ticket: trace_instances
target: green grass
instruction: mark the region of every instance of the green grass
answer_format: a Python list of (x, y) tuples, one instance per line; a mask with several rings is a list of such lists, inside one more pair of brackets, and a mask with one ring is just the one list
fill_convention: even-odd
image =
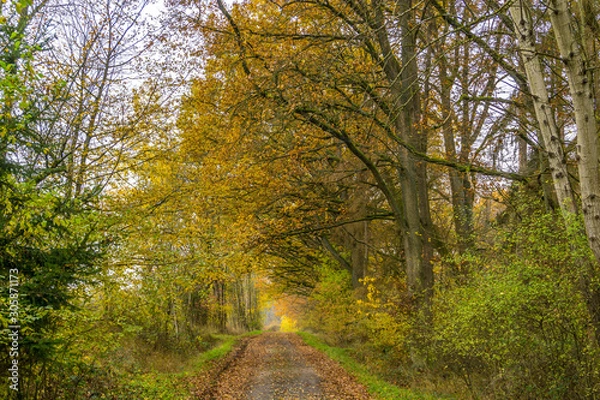
[(314, 335), (304, 332), (298, 332), (307, 345), (321, 351), (342, 365), (346, 370), (357, 378), (359, 382), (364, 385), (372, 396), (379, 400), (423, 400), (448, 399), (451, 397), (422, 393), (408, 389), (403, 388), (393, 385), (374, 375), (367, 370), (367, 367), (361, 364), (350, 356), (345, 349), (330, 346), (326, 344)]
[(211, 366), (211, 361), (220, 359), (226, 356), (233, 348), (236, 343), (243, 337), (259, 335), (262, 331), (254, 331), (240, 335), (212, 335), (218, 340), (218, 344), (209, 350), (198, 354), (186, 367), (182, 372), (173, 373), (169, 373), (153, 371), (138, 375), (131, 376), (129, 381), (124, 386), (125, 393), (120, 393), (114, 398), (121, 399), (129, 399), (134, 398), (140, 400), (153, 400), (157, 399), (166, 400), (187, 400), (191, 399), (190, 377), (200, 373)]
[(212, 335), (221, 342), (220, 344), (207, 351), (201, 353), (194, 362), (193, 372), (197, 372), (201, 371), (208, 366), (210, 361), (224, 357), (232, 350), (234, 345), (242, 338), (250, 336), (255, 336), (260, 334), (263, 332), (258, 330), (235, 336), (233, 335)]

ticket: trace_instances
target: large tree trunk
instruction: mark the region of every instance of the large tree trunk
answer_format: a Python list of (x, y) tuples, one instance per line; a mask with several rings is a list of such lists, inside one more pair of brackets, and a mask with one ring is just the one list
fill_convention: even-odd
[(574, 22), (568, 9), (567, 0), (552, 0), (551, 20), (562, 60), (565, 65), (569, 83), (570, 92), (574, 108), (577, 131), (577, 147), (579, 174), (581, 189), (582, 207), (589, 244), (598, 262), (600, 262), (600, 176), (598, 152), (598, 134), (594, 110), (593, 72), (588, 66), (582, 55), (581, 44), (576, 41), (572, 31)]
[(510, 13), (513, 20), (519, 48), (528, 80), (536, 117), (539, 125), (543, 146), (546, 152), (555, 191), (557, 196), (560, 209), (564, 212), (575, 214), (577, 210), (571, 185), (569, 180), (566, 162), (558, 128), (550, 105), (548, 101), (549, 97), (544, 79), (540, 60), (536, 50), (534, 32), (530, 16), (530, 10), (522, 0), (517, 0), (510, 6)]
[[(400, 12), (400, 26), (402, 37), (402, 48), (401, 55), (403, 67), (401, 73), (402, 91), (400, 96), (404, 125), (401, 132), (409, 143), (421, 153), (427, 153), (428, 138), (426, 133), (421, 126), (421, 90), (418, 80), (417, 49), (417, 31), (415, 27), (416, 21), (412, 0), (397, 0)], [(414, 178), (408, 176), (411, 186), (414, 180), (414, 188), (409, 187), (414, 193), (407, 191), (409, 196), (416, 198), (418, 211), (414, 222), (409, 223), (413, 240), (420, 242), (420, 251), (419, 258), (415, 264), (418, 269), (412, 279), (416, 294), (422, 302), (423, 310), (427, 315), (430, 311), (434, 281), (432, 264), (433, 252), (432, 239), (433, 225), (430, 210), (428, 187), (427, 164), (411, 154), (406, 154), (406, 162), (403, 169), (410, 175), (414, 174)], [(406, 214), (414, 212), (407, 208)], [(410, 170), (414, 166), (414, 172)], [(401, 151), (408, 153), (405, 149)]]
[[(595, 257), (595, 264), (590, 266), (582, 278), (582, 289), (585, 295), (596, 332), (596, 339), (600, 344), (600, 291), (594, 282), (598, 279), (600, 260), (600, 177), (598, 139), (598, 134), (594, 108), (595, 96), (593, 85), (594, 79), (594, 72), (591, 67), (594, 63), (584, 58), (582, 48), (593, 48), (594, 37), (586, 34), (580, 35), (582, 43), (578, 42), (573, 32), (577, 25), (569, 9), (567, 0), (552, 0), (550, 13), (552, 26), (556, 38), (562, 61), (564, 62), (569, 83), (569, 88), (574, 108), (577, 137), (578, 168), (581, 191), (583, 218), (589, 245)], [(580, 0), (582, 5), (585, 0)]]
[[(600, 10), (600, 3), (596, 0), (577, 0), (580, 23), (580, 33), (582, 38), (583, 52), (583, 56), (587, 63), (588, 70), (597, 71), (600, 66), (600, 62), (597, 44), (600, 43), (600, 24), (597, 20)], [(596, 107), (596, 115), (598, 118), (600, 111), (598, 108), (598, 101), (600, 97), (600, 79), (595, 78), (592, 84), (592, 89), (594, 96)]]
[[(412, 156), (405, 147), (399, 145), (397, 157), (399, 164), (398, 170), (402, 197), (402, 221), (398, 224), (401, 230), (406, 267), (408, 288), (418, 310), (428, 315), (430, 311), (433, 282), (433, 272), (431, 262), (433, 253), (429, 230), (431, 225), (427, 192), (427, 177), (424, 163)], [(374, 12), (374, 30), (383, 60), (383, 69), (390, 86), (390, 92), (393, 97), (393, 126), (397, 135), (402, 142), (410, 144), (421, 151), (426, 150), (427, 139), (419, 131), (416, 126), (420, 121), (420, 106), (416, 56), (416, 40), (415, 31), (410, 25), (414, 18), (410, 0), (397, 0), (399, 24), (402, 35), (401, 63), (391, 47), (382, 6), (379, 1), (373, 2)]]

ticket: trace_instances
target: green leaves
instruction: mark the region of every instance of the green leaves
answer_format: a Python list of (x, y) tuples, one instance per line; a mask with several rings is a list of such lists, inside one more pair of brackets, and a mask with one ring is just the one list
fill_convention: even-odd
[[(586, 392), (586, 381), (595, 375), (598, 355), (588, 337), (588, 317), (585, 302), (578, 287), (582, 274), (577, 262), (577, 244), (585, 245), (585, 239), (569, 240), (560, 228), (562, 220), (555, 215), (536, 212), (523, 215), (522, 221), (501, 232), (497, 248), (489, 257), (472, 257), (470, 262), (479, 267), (467, 283), (439, 290), (434, 306), (434, 347), (429, 350), (430, 357), (455, 374), (471, 381), (483, 397), (494, 395), (509, 398), (571, 398)], [(485, 381), (496, 381), (494, 388), (486, 388)]]
[(33, 4), (33, 0), (16, 0), (18, 1), (14, 1), (15, 7), (16, 12), (19, 14), (25, 14), (28, 8), (29, 7)]

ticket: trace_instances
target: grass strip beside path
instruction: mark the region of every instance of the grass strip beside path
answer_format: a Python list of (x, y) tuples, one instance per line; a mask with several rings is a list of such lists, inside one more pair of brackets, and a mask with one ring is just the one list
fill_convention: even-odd
[(153, 371), (138, 375), (133, 375), (120, 391), (109, 398), (122, 399), (153, 400), (159, 399), (164, 400), (189, 400), (197, 398), (198, 392), (202, 392), (210, 387), (212, 375), (220, 371), (227, 362), (226, 358), (235, 349), (237, 344), (246, 337), (258, 335), (262, 331), (255, 331), (240, 335), (212, 335), (219, 340), (219, 344), (209, 350), (198, 354), (182, 372), (172, 373), (159, 372)]
[(448, 397), (435, 396), (431, 394), (419, 393), (413, 390), (403, 388), (393, 385), (374, 375), (368, 371), (367, 367), (361, 364), (350, 356), (345, 349), (327, 345), (315, 335), (305, 332), (298, 332), (298, 334), (304, 341), (308, 345), (323, 352), (332, 359), (338, 362), (345, 369), (357, 378), (360, 383), (366, 386), (369, 393), (377, 400), (427, 400), (448, 399)]
[(194, 367), (192, 371), (197, 372), (203, 371), (205, 368), (209, 368), (211, 362), (223, 358), (230, 352), (231, 352), (235, 344), (242, 338), (261, 334), (263, 331), (253, 331), (238, 336), (230, 335), (212, 335), (221, 341), (219, 344), (211, 349), (201, 353), (193, 363)]

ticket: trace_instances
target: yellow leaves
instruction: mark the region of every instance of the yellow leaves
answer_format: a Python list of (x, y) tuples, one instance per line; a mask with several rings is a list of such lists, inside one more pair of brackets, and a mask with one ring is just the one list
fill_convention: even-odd
[[(360, 307), (358, 312), (366, 312), (367, 314), (373, 311), (375, 312), (382, 311), (389, 307), (394, 307), (393, 303), (388, 301), (384, 303), (382, 300), (381, 292), (377, 287), (377, 278), (367, 276), (359, 281), (363, 284), (366, 289), (366, 300), (358, 299), (356, 304)], [(364, 311), (366, 310), (372, 310), (370, 311)]]
[(284, 314), (281, 318), (280, 331), (283, 332), (296, 332), (298, 329), (298, 321)]
[(282, 208), (282, 212), (285, 214), (293, 214), (295, 210), (296, 210), (299, 208), (299, 204), (296, 202), (292, 202), (286, 205)]

